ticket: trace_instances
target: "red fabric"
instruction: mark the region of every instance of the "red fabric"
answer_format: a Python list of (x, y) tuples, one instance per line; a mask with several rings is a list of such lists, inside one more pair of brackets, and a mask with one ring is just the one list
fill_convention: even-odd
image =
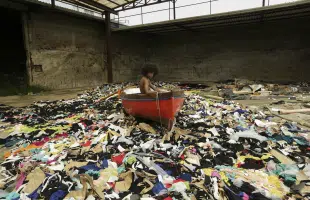
[(86, 128), (88, 126), (83, 122), (80, 123)]
[(49, 137), (44, 137), (46, 138), (42, 138), (44, 139), (40, 141), (36, 141), (31, 144), (33, 144), (37, 146), (42, 146), (51, 139), (47, 138)]
[(165, 186), (168, 190), (171, 186), (172, 188), (172, 184), (165, 184)]
[(174, 200), (169, 196), (164, 199), (165, 200)]
[(239, 168), (241, 168), (242, 164), (243, 163), (238, 163), (237, 166)]
[(112, 188), (116, 187), (115, 186), (115, 183), (111, 182), (107, 182), (108, 185)]
[(181, 179), (177, 179), (173, 181), (173, 185), (174, 183), (183, 182), (187, 182), (185, 180)]
[(68, 137), (68, 134), (67, 133), (63, 133), (61, 134), (57, 134), (54, 138), (56, 139), (62, 137)]
[(183, 153), (180, 157), (182, 160), (185, 160), (185, 157)]
[(47, 163), (48, 165), (52, 163), (57, 161), (57, 159), (52, 159), (54, 160), (48, 160)]
[(111, 161), (117, 163), (117, 165), (121, 165), (123, 162), (123, 158), (124, 160), (125, 155), (126, 154), (122, 153), (116, 156), (112, 156), (111, 160), (113, 160)]
[(88, 141), (83, 144), (80, 145), (86, 147), (87, 147), (91, 145), (91, 141), (88, 140)]

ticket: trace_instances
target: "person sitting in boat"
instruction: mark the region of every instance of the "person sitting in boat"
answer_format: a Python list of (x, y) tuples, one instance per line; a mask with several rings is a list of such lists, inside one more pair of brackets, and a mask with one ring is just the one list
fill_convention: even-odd
[(151, 84), (151, 79), (157, 75), (158, 74), (158, 70), (156, 66), (155, 65), (147, 64), (149, 65), (145, 65), (142, 69), (142, 72), (141, 72), (143, 76), (140, 81), (140, 91), (142, 94), (146, 94), (153, 97), (157, 97), (156, 96), (158, 92), (162, 92), (164, 91), (160, 89), (155, 87), (155, 86)]

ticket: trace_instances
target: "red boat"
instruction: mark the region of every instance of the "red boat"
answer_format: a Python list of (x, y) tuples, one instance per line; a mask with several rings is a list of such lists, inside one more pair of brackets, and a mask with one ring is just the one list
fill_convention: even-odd
[(149, 96), (144, 94), (140, 94), (139, 88), (135, 88), (133, 89), (129, 89), (124, 91), (121, 95), (122, 103), (124, 108), (127, 113), (133, 116), (148, 119), (159, 122), (170, 130), (172, 128), (176, 114), (179, 112), (184, 102), (184, 98), (185, 96), (183, 91), (174, 91), (159, 93), (157, 98), (153, 98)]

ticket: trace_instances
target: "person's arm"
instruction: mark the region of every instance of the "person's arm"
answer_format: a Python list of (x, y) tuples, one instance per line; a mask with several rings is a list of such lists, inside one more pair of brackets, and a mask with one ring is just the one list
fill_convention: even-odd
[(161, 92), (161, 89), (157, 88), (153, 85), (150, 83), (150, 89), (151, 87), (154, 91)]
[(154, 89), (153, 88), (149, 81), (144, 80), (143, 83), (145, 94), (146, 94), (152, 97), (156, 98), (158, 92), (156, 91), (151, 91), (150, 88)]

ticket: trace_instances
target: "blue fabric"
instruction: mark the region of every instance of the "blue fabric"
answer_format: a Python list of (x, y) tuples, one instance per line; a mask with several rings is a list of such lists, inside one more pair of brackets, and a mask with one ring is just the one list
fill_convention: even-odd
[(295, 142), (299, 145), (306, 146), (310, 146), (310, 143), (307, 141), (308, 140), (303, 137), (294, 137)]
[(277, 135), (272, 138), (276, 139), (278, 141), (285, 140), (288, 144), (292, 144), (294, 140), (292, 137), (283, 135)]
[(108, 160), (106, 159), (105, 158), (102, 162), (101, 167), (104, 168), (108, 168)]
[(59, 190), (55, 192), (50, 196), (50, 200), (60, 200), (64, 199), (64, 198), (66, 195), (68, 193), (61, 190)]
[(190, 142), (187, 140), (183, 140), (182, 144), (183, 143), (184, 144), (188, 144)]
[(95, 164), (88, 164), (90, 165), (86, 165), (79, 168), (80, 169), (82, 169), (88, 171), (90, 170), (99, 171), (102, 169)]
[(168, 175), (172, 176), (172, 170), (165, 170), (165, 171)]
[(292, 132), (299, 132), (300, 130), (300, 128), (295, 125), (291, 123), (288, 122), (283, 125), (286, 125), (289, 131)]
[(186, 181), (191, 182), (192, 180), (192, 176), (191, 175), (187, 173), (184, 173), (180, 175), (180, 178)]
[(233, 112), (238, 112), (239, 114), (243, 114), (249, 112), (246, 110), (238, 109)]
[(24, 139), (17, 139), (13, 140), (6, 140), (5, 147), (10, 147), (23, 140)]
[(239, 131), (245, 131), (249, 129), (247, 128), (243, 128), (242, 126), (238, 126), (235, 128)]
[(152, 189), (152, 192), (155, 194), (159, 194), (162, 190), (166, 190), (166, 189), (162, 183), (161, 182), (157, 182)]
[(39, 195), (37, 192), (39, 189), (40, 188), (43, 186), (41, 184), (39, 187), (30, 194), (26, 196), (32, 199), (38, 199)]

